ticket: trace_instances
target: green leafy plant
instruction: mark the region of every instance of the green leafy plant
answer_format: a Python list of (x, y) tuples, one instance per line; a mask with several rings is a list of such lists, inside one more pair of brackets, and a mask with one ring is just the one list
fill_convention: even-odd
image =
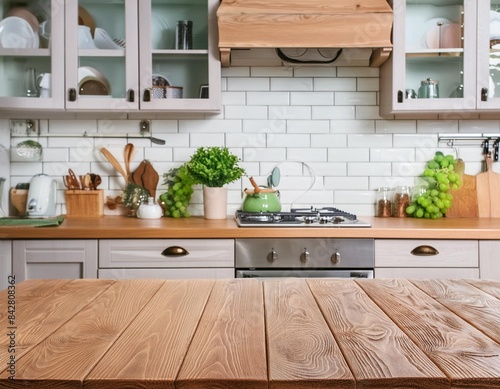
[(185, 164), (189, 173), (197, 183), (202, 184), (208, 187), (222, 187), (226, 184), (236, 181), (245, 174), (245, 170), (238, 166), (239, 159), (225, 147), (199, 147), (193, 156), (190, 161)]

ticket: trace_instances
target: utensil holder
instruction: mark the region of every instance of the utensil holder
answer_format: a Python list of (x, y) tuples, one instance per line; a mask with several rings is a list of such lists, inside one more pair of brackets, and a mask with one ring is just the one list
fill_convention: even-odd
[(100, 189), (96, 190), (66, 190), (65, 193), (67, 213), (67, 216), (73, 216), (98, 217), (104, 215), (104, 191)]

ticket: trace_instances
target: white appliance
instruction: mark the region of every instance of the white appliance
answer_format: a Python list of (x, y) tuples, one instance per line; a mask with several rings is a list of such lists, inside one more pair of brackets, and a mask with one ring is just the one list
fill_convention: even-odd
[(44, 174), (38, 174), (31, 178), (26, 208), (27, 217), (51, 217), (56, 216), (56, 193), (57, 185), (55, 180)]

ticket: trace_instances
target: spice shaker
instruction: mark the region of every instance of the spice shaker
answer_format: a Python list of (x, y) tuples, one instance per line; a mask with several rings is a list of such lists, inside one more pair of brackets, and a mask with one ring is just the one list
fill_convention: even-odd
[(406, 212), (406, 208), (410, 205), (411, 201), (411, 188), (407, 186), (397, 186), (395, 194), (393, 203), (394, 207), (394, 211), (393, 213), (394, 217), (405, 217), (407, 216)]
[(376, 198), (376, 206), (375, 213), (376, 211), (376, 216), (381, 217), (391, 217), (392, 213), (392, 209), (391, 192), (390, 188), (384, 187), (379, 187)]
[(192, 35), (193, 27), (193, 22), (189, 20), (182, 20), (177, 22), (176, 37), (176, 49), (181, 50), (188, 50), (193, 48), (193, 33)]

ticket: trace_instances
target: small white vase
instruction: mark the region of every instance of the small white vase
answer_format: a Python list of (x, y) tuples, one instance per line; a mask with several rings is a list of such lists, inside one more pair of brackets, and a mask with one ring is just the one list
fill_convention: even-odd
[(205, 219), (227, 219), (227, 188), (223, 187), (208, 187), (204, 186), (203, 191), (204, 214)]

